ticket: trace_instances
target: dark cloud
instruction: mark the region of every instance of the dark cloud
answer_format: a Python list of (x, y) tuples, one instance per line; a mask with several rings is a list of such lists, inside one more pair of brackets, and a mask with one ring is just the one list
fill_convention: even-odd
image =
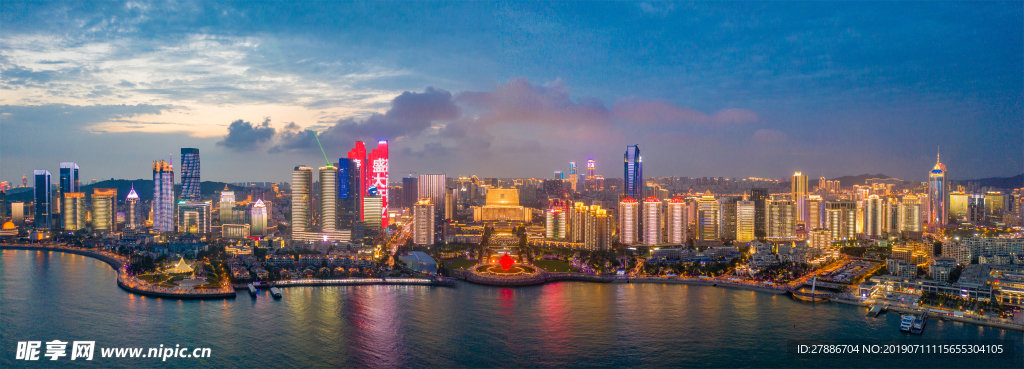
[(507, 83), (499, 86), (492, 91), (481, 92), (477, 91), (469, 91), (458, 94), (456, 101), (486, 112), (478, 118), (481, 124), (492, 124), (513, 122), (532, 123), (573, 127), (586, 127), (598, 125), (609, 125), (611, 121), (609, 112), (602, 101), (594, 98), (583, 98), (575, 101), (570, 97), (571, 92), (560, 79), (543, 85), (533, 85), (527, 78), (513, 78)]
[(270, 124), (270, 119), (266, 118), (261, 124), (254, 125), (250, 122), (239, 119), (231, 123), (228, 128), (228, 134), (224, 136), (223, 140), (216, 143), (216, 145), (224, 147), (234, 151), (252, 151), (260, 144), (269, 140), (274, 137), (276, 131)]
[(616, 102), (611, 112), (615, 118), (637, 123), (682, 123), (705, 124), (738, 124), (754, 122), (758, 120), (757, 114), (749, 110), (732, 108), (720, 110), (711, 115), (690, 108), (684, 107), (662, 100), (631, 98), (625, 98)]

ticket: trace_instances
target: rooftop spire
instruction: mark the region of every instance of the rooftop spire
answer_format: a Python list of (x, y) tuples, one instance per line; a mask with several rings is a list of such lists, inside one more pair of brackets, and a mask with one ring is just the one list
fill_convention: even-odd
[(940, 151), (941, 147), (939, 144), (937, 147), (937, 163), (940, 163)]

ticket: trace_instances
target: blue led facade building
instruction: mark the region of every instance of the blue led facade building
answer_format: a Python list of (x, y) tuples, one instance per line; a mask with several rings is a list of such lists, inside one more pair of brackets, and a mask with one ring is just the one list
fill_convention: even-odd
[(51, 173), (45, 170), (34, 170), (34, 225), (35, 229), (48, 230), (53, 226), (52, 220), (51, 205), (52, 200)]
[(181, 148), (181, 188), (180, 199), (187, 201), (200, 201), (201, 197), (200, 184), (200, 161), (199, 150), (195, 148)]
[(645, 185), (642, 173), (642, 161), (640, 151), (638, 145), (632, 145), (627, 147), (624, 157), (624, 195), (635, 199), (642, 198), (643, 190)]
[(360, 167), (356, 159), (344, 158), (340, 158), (337, 171), (337, 216), (338, 218), (337, 227), (341, 229), (352, 229), (356, 222), (360, 221), (362, 209), (362, 200), (363, 196), (360, 190), (361, 186)]

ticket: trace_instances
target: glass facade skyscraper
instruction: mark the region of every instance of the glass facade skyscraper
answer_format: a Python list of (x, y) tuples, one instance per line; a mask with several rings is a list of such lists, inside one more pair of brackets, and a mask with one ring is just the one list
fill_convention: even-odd
[(61, 162), (59, 172), (59, 190), (61, 194), (73, 192), (79, 192), (80, 185), (79, 174), (79, 166), (73, 162)]
[(34, 225), (35, 229), (49, 230), (52, 226), (52, 204), (51, 173), (45, 170), (34, 170)]
[[(362, 199), (364, 195), (360, 190), (361, 184), (360, 169), (355, 159), (344, 158), (340, 158), (338, 166), (337, 185), (337, 214), (339, 221), (338, 228), (345, 229), (352, 229), (356, 222), (360, 222), (362, 218)], [(407, 188), (402, 190), (408, 192)]]
[(305, 232), (311, 227), (312, 199), (312, 192), (313, 172), (312, 168), (301, 165), (295, 167), (292, 173), (292, 181), (291, 185), (292, 195), (292, 203), (291, 226), (293, 235), (297, 232)]
[(153, 208), (153, 228), (160, 232), (173, 232), (175, 229), (175, 211), (174, 188), (174, 175), (172, 165), (162, 160), (153, 162), (153, 177), (154, 185), (153, 200), (152, 204)]
[(181, 188), (180, 199), (187, 201), (200, 201), (201, 197), (200, 182), (200, 161), (199, 150), (195, 148), (181, 148)]
[(635, 199), (642, 198), (644, 186), (642, 171), (642, 163), (640, 151), (637, 144), (627, 147), (624, 157), (624, 195)]
[(948, 190), (946, 180), (946, 168), (940, 161), (937, 153), (937, 162), (929, 174), (929, 200), (930, 202), (928, 223), (937, 226), (945, 225), (948, 221), (948, 211), (949, 207), (948, 196)]

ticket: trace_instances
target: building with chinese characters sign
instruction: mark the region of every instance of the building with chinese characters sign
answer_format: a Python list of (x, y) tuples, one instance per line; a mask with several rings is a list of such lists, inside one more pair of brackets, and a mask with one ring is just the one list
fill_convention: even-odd
[(376, 187), (382, 202), (381, 223), (381, 228), (386, 229), (389, 225), (388, 206), (389, 202), (388, 189), (388, 142), (385, 140), (379, 140), (376, 148), (369, 154), (368, 159), (369, 174), (364, 183), (365, 188)]

